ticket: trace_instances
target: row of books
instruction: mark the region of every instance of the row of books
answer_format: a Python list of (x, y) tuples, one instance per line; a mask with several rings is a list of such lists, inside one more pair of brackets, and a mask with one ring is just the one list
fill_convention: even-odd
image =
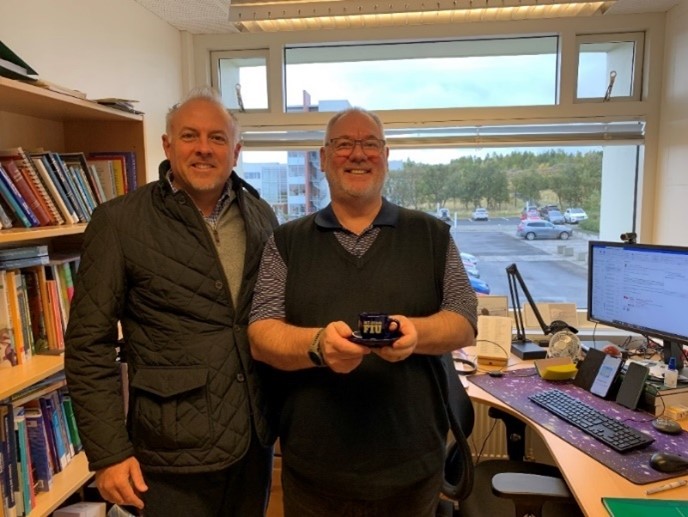
[(45, 244), (0, 250), (0, 367), (10, 367), (23, 364), (36, 354), (47, 353), (58, 353), (64, 349), (64, 335), (69, 315), (69, 309), (74, 289), (74, 280), (79, 264), (79, 254), (64, 255), (48, 254), (48, 248)]
[(0, 149), (0, 228), (50, 226), (89, 222), (93, 209), (99, 204), (136, 188), (136, 161), (134, 151), (86, 153), (81, 152), (61, 153), (41, 150), (29, 152), (20, 147)]
[(64, 373), (60, 372), (0, 403), (0, 492), (4, 515), (11, 517), (27, 517), (36, 505), (36, 494), (52, 489), (54, 476), (63, 470), (82, 449), (74, 415), (71, 399), (65, 386)]

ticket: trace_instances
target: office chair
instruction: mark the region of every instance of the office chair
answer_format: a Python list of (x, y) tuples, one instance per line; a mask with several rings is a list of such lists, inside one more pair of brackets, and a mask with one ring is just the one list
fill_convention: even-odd
[(443, 371), (436, 373), (446, 375), (445, 403), (450, 421), (453, 439), (448, 443), (444, 469), (445, 481), (442, 488), (442, 497), (436, 513), (436, 517), (479, 517), (495, 515), (521, 517), (529, 515), (536, 517), (577, 517), (583, 515), (562, 478), (560, 471), (554, 466), (533, 462), (525, 461), (525, 424), (518, 419), (495, 408), (489, 408), (489, 416), (503, 420), (507, 431), (507, 450), (509, 459), (488, 460), (473, 465), (471, 452), (466, 439), (472, 431), (474, 423), (474, 409), (471, 401), (457, 377), (451, 358), (443, 356), (441, 363)]

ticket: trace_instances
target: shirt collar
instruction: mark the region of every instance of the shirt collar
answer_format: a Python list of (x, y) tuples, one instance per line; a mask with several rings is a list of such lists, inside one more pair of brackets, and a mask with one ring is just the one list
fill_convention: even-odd
[[(382, 198), (382, 205), (371, 225), (372, 227), (388, 226), (395, 227), (397, 223), (399, 215), (399, 207)], [(345, 230), (338, 221), (330, 203), (324, 208), (317, 212), (315, 218), (315, 222), (318, 227), (329, 230)]]
[[(233, 191), (230, 187), (233, 175), (232, 174), (224, 184), (222, 192), (210, 217), (216, 219), (219, 215), (224, 207), (231, 202), (235, 195)], [(173, 185), (173, 173), (171, 169), (166, 172), (166, 178), (174, 194), (181, 190)]]

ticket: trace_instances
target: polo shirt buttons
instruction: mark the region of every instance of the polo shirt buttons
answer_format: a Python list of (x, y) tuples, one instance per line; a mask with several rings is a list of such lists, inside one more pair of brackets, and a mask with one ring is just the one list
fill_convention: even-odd
[(223, 287), (223, 283), (219, 280), (215, 282), (215, 287), (217, 290), (221, 290)]
[(245, 382), (245, 376), (243, 373), (239, 373), (236, 375), (236, 379), (237, 381), (242, 383)]

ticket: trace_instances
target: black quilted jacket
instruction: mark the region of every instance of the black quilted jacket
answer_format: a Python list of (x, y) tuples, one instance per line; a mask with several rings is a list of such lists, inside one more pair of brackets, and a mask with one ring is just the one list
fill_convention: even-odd
[[(222, 469), (240, 458), (247, 448), (251, 434), (250, 418), (263, 445), (274, 442), (265, 389), (264, 365), (254, 362), (250, 355), (246, 329), (254, 285), (263, 245), (277, 223), (273, 212), (249, 185), (232, 173), (233, 186), (246, 224), (246, 262), (238, 307), (233, 306), (222, 266), (202, 216), (185, 192), (173, 193), (162, 173), (168, 169), (163, 162), (160, 180), (97, 207), (87, 228), (66, 337), (65, 369), (84, 447), (92, 470), (100, 469), (135, 454), (145, 470), (164, 472), (187, 473)], [(117, 322), (121, 322), (129, 369), (129, 418), (126, 426), (116, 358)]]

